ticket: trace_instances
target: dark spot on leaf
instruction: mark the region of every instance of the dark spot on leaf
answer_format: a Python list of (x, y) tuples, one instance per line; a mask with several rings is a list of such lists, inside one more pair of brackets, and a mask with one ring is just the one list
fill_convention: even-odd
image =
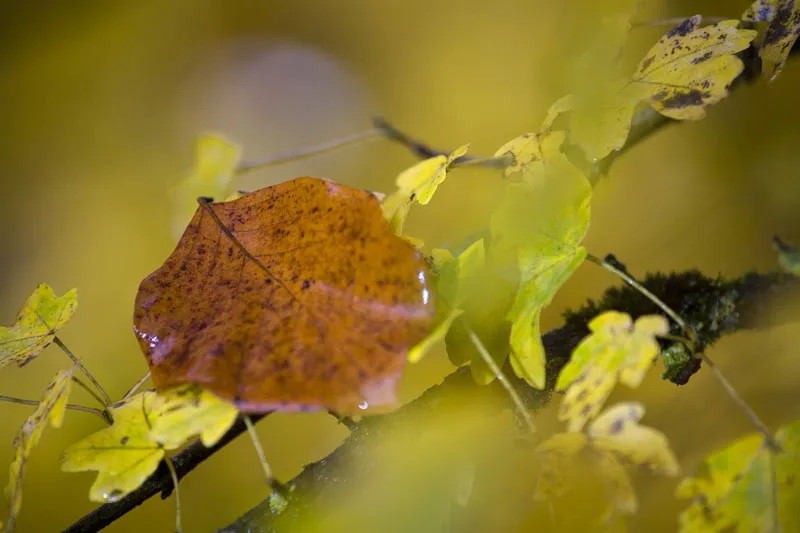
[(713, 53), (710, 51), (708, 52), (707, 52), (701, 56), (694, 58), (691, 62), (694, 64), (698, 64), (703, 62), (706, 61), (712, 57)]
[(684, 20), (684, 22), (670, 30), (666, 35), (669, 38), (677, 36), (684, 36), (691, 32), (696, 26), (694, 17)]
[(129, 437), (127, 436), (123, 436), (120, 441), (120, 444), (123, 446), (125, 446), (127, 443), (129, 439)]
[(709, 98), (711, 94), (707, 92), (702, 92), (696, 89), (692, 89), (687, 92), (676, 94), (661, 101), (664, 108), (673, 109), (696, 106), (702, 105), (705, 98)]
[(624, 426), (624, 419), (618, 419), (614, 421), (609, 430), (609, 431), (613, 436), (613, 434), (617, 434), (621, 432)]

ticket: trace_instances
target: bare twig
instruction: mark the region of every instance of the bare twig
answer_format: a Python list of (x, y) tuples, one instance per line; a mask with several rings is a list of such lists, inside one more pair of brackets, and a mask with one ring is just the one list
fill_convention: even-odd
[[(74, 404), (66, 404), (66, 409), (71, 410), (93, 414), (102, 418), (107, 423), (111, 423), (111, 421), (107, 416), (105, 411), (100, 409)], [(31, 406), (38, 406), (41, 401), (23, 399), (4, 395), (0, 395), (0, 401)]]
[(237, 168), (237, 173), (240, 174), (269, 166), (296, 161), (323, 154), (346, 146), (371, 140), (379, 139), (383, 133), (379, 128), (373, 128), (345, 136), (296, 151), (283, 154), (258, 161), (245, 161), (239, 164)]
[(729, 395), (742, 410), (755, 428), (764, 435), (765, 441), (769, 448), (775, 450), (780, 449), (768, 428), (744, 399), (739, 394), (713, 361), (707, 355), (703, 354), (702, 357), (704, 362), (711, 370), (717, 379)]
[(55, 344), (66, 354), (81, 371), (90, 381), (101, 395), (102, 399), (101, 403), (105, 406), (109, 405), (111, 402), (110, 396), (106, 392), (100, 384), (82, 363), (79, 358), (72, 353), (57, 335), (54, 339)]
[(120, 400), (124, 400), (135, 394), (142, 386), (151, 376), (151, 372), (149, 371), (133, 385), (123, 396)]

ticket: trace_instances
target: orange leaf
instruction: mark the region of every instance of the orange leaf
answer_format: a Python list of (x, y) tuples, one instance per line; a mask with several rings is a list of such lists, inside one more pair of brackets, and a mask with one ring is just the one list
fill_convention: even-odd
[(201, 205), (169, 259), (141, 283), (135, 305), (134, 327), (149, 364), (155, 386), (160, 390), (182, 383), (196, 383), (246, 412), (328, 409), (344, 413), (375, 406), (391, 406), (396, 402), (395, 387), (410, 348), (424, 338), (432, 326), (434, 308), (424, 259), (412, 245), (394, 234), (383, 216), (378, 200), (370, 193), (320, 179), (299, 178), (226, 202)]

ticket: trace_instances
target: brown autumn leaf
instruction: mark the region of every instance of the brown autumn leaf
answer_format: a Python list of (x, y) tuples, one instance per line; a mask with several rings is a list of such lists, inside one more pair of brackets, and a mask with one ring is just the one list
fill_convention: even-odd
[(328, 409), (344, 413), (375, 406), (390, 407), (395, 401), (395, 388), (409, 350), (429, 332), (435, 312), (424, 259), (408, 242), (394, 234), (384, 217), (378, 200), (371, 193), (320, 179), (298, 178), (225, 202), (200, 205), (169, 259), (141, 283), (135, 305), (134, 326), (158, 390), (186, 382), (197, 383), (246, 412)]

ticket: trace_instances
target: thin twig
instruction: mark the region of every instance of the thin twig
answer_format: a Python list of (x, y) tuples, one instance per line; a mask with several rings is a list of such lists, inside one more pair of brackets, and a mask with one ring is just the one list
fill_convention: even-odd
[[(108, 418), (103, 410), (95, 408), (74, 404), (66, 404), (65, 409), (93, 414), (102, 418), (108, 423), (112, 422)], [(32, 406), (37, 406), (41, 403), (40, 401), (23, 399), (4, 395), (0, 395), (0, 401)]]
[(89, 380), (93, 384), (104, 400), (103, 405), (106, 406), (111, 403), (110, 397), (99, 383), (82, 363), (79, 358), (72, 353), (58, 336), (54, 336), (54, 341), (74, 363)]
[(121, 399), (121, 401), (128, 398), (137, 392), (145, 382), (149, 379), (151, 375), (151, 371), (149, 369), (148, 372), (135, 384), (125, 393)]
[(713, 361), (705, 354), (701, 354), (702, 358), (704, 362), (712, 371), (717, 379), (722, 385), (734, 401), (744, 412), (747, 417), (755, 428), (764, 435), (766, 444), (773, 450), (779, 450), (780, 448), (773, 438), (769, 429), (758, 416), (755, 412), (739, 394)]
[(71, 378), (73, 382), (80, 386), (83, 389), (95, 400), (101, 405), (104, 403), (102, 398), (90, 387), (80, 379), (76, 376), (73, 375)]
[(692, 344), (691, 348), (695, 347), (697, 340), (697, 334), (676, 312), (626, 272), (619, 269), (610, 263), (591, 254), (587, 254), (587, 259), (592, 262), (602, 267), (620, 278), (650, 300), (669, 316), (672, 320), (682, 328), (687, 335)]
[(257, 161), (249, 161), (241, 162), (237, 168), (237, 174), (241, 174), (269, 166), (300, 160), (319, 155), (343, 147), (361, 142), (379, 139), (383, 133), (379, 128), (373, 128), (325, 142), (299, 150)]
[(479, 338), (466, 321), (462, 318), (462, 323), (473, 344), (478, 351), (484, 361), (507, 392), (526, 424), (531, 434), (536, 433), (536, 428), (532, 418), (524, 403), (515, 389), (508, 381), (502, 370), (482, 343)]
[(181, 504), (179, 492), (179, 479), (174, 465), (172, 460), (169, 456), (165, 455), (164, 460), (170, 473), (172, 479), (174, 492), (176, 503), (176, 533), (182, 533), (181, 514)]
[[(418, 157), (424, 159), (440, 156), (447, 156), (450, 152), (437, 150), (401, 131), (382, 117), (378, 116), (372, 118), (373, 125), (379, 130), (386, 139), (394, 141), (404, 146)], [(449, 167), (470, 166), (482, 166), (494, 168), (503, 168), (513, 163), (510, 158), (504, 157), (481, 157), (466, 155), (462, 155), (454, 160)]]

